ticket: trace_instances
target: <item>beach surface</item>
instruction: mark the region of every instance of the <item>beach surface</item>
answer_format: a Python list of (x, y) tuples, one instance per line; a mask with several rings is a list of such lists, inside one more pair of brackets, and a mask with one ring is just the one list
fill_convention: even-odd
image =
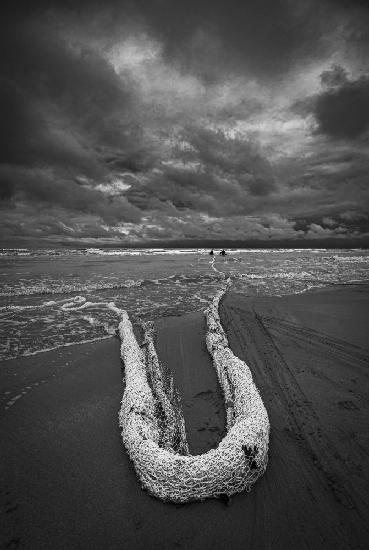
[[(1, 444), (0, 469), (2, 510), (1, 517), (1, 548), (48, 549), (144, 549), (151, 548), (222, 549), (363, 549), (369, 546), (369, 430), (369, 286), (353, 285), (281, 297), (252, 297), (230, 292), (222, 300), (220, 314), (232, 351), (249, 365), (268, 412), (271, 426), (269, 462), (266, 472), (249, 492), (235, 496), (228, 502), (213, 500), (180, 506), (161, 502), (142, 491), (122, 444), (117, 420), (123, 389), (118, 338), (64, 348), (1, 363)], [(156, 322), (158, 358), (170, 368), (181, 399), (191, 453), (198, 454), (216, 446), (225, 432), (224, 403), (204, 341), (206, 327), (201, 314), (192, 313), (181, 316), (162, 318)]]

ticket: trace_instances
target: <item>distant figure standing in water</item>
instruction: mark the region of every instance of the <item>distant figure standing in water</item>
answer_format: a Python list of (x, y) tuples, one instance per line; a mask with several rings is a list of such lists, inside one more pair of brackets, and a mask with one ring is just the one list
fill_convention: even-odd
[(214, 252), (212, 248), (209, 253), (209, 255), (214, 255)]
[(226, 254), (225, 250), (223, 248), (219, 254), (222, 256), (225, 256)]

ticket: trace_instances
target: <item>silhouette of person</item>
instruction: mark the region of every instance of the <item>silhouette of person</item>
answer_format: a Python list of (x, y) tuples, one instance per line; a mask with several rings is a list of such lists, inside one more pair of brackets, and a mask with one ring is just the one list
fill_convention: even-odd
[(220, 253), (221, 256), (225, 256), (226, 254), (225, 250), (223, 248), (222, 251)]
[(214, 252), (212, 248), (209, 253), (209, 255), (214, 255)]

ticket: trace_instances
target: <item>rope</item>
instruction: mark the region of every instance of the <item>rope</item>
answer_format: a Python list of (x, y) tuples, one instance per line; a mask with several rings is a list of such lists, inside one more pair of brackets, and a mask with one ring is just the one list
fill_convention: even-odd
[(121, 354), (125, 368), (125, 388), (119, 413), (119, 420), (124, 444), (143, 488), (153, 495), (163, 500), (181, 503), (213, 497), (228, 497), (235, 493), (250, 489), (252, 484), (264, 473), (268, 460), (269, 424), (268, 415), (247, 365), (233, 354), (228, 345), (228, 341), (220, 321), (218, 309), (220, 300), (230, 284), (229, 279), (215, 297), (205, 313), (207, 324), (206, 344), (213, 361), (224, 396), (227, 415), (227, 433), (216, 449), (212, 449), (201, 455), (189, 455), (183, 416), (179, 406), (179, 401), (170, 378), (163, 373), (154, 346), (152, 325), (146, 327), (143, 347), (139, 346), (127, 313), (123, 312), (119, 328), (121, 340)]

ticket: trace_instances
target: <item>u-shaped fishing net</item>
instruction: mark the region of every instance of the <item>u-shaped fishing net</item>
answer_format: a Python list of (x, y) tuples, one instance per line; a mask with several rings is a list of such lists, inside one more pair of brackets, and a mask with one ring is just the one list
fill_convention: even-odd
[(267, 463), (269, 432), (269, 422), (267, 413), (248, 366), (233, 354), (228, 345), (227, 338), (221, 324), (218, 311), (219, 302), (227, 287), (219, 291), (205, 313), (207, 322), (206, 342), (224, 395), (227, 417), (227, 433), (216, 449), (212, 449), (201, 455), (190, 455), (186, 439), (185, 424), (172, 378), (165, 373), (159, 362), (154, 345), (154, 336), (152, 324), (144, 326), (145, 339), (141, 346), (137, 343), (128, 314), (124, 312), (119, 327), (121, 342), (121, 353), (125, 369), (125, 388), (119, 414), (119, 423), (122, 429), (123, 441), (143, 487), (153, 495), (163, 500), (181, 503), (213, 497), (222, 497), (246, 490), (264, 473)]

